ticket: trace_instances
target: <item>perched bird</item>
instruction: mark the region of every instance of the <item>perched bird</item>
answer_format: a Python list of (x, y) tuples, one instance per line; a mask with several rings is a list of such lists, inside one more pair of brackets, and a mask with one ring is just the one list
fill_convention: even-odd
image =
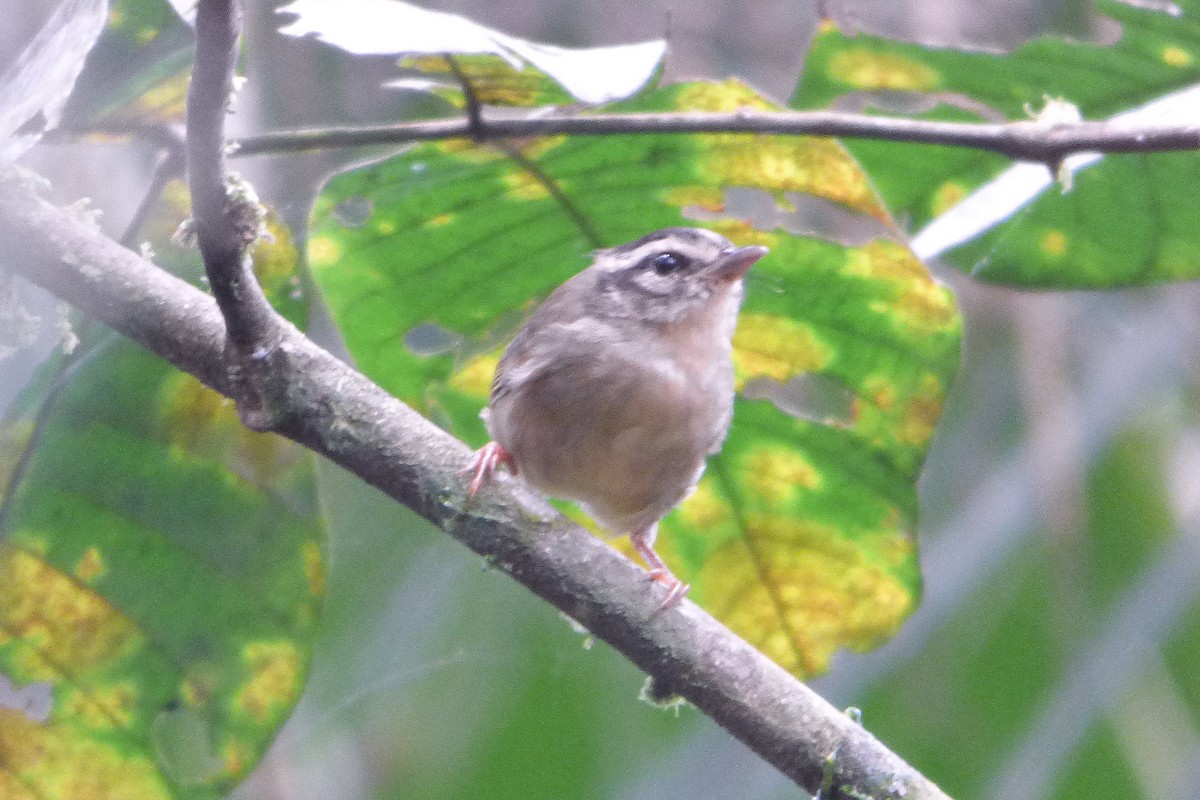
[(742, 277), (768, 250), (761, 246), (737, 247), (721, 235), (705, 229), (677, 227), (655, 231), (633, 242), (597, 252), (594, 263), (556, 289), (518, 332), (499, 362), (484, 419), (494, 440), (476, 452), (465, 472), (473, 475), (467, 492), (472, 498), (502, 463), (546, 495), (577, 501), (601, 525), (616, 534), (627, 533), (655, 579), (668, 589), (662, 608), (678, 602), (690, 588), (675, 577), (653, 548), (659, 520), (693, 491), (705, 467), (706, 456), (719, 451), (732, 421), (734, 389), (731, 341), (743, 295)]

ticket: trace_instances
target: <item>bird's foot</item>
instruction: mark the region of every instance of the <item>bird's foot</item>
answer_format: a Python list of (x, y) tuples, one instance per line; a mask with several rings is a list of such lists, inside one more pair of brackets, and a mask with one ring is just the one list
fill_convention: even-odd
[(656, 526), (644, 531), (636, 532), (630, 536), (634, 547), (649, 567), (648, 576), (653, 582), (660, 583), (667, 587), (667, 594), (654, 613), (659, 614), (676, 605), (685, 597), (690, 588), (689, 584), (684, 583), (676, 577), (653, 549), (652, 544), (656, 530)]
[(471, 460), (465, 468), (459, 471), (460, 475), (472, 475), (467, 491), (468, 500), (473, 499), (480, 489), (491, 481), (498, 467), (502, 464), (506, 465), (513, 474), (517, 474), (517, 468), (510, 454), (496, 442), (492, 441), (485, 445), (474, 453)]
[(659, 614), (676, 605), (684, 598), (690, 589), (690, 584), (685, 584), (667, 570), (651, 570), (649, 574), (652, 581), (660, 583), (667, 587), (667, 594), (654, 613)]

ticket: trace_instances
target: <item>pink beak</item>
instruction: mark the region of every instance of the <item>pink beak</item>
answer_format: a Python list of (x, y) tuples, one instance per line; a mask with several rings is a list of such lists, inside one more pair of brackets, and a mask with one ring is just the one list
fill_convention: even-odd
[(718, 277), (731, 281), (740, 280), (756, 262), (769, 252), (765, 246), (756, 245), (730, 249), (723, 252), (713, 268)]

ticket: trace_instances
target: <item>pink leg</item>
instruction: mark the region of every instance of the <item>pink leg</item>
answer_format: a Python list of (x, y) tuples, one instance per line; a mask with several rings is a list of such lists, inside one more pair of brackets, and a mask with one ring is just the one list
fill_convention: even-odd
[(489, 483), (500, 463), (506, 465), (513, 474), (517, 474), (517, 468), (510, 455), (497, 442), (491, 441), (475, 452), (467, 466), (459, 474), (472, 474), (467, 493), (468, 499), (472, 499), (484, 485)]
[(634, 547), (649, 567), (649, 577), (654, 581), (664, 584), (668, 589), (667, 594), (655, 613), (659, 613), (677, 604), (688, 592), (690, 585), (682, 583), (677, 577), (673, 575), (667, 566), (654, 550), (652, 545), (657, 533), (657, 523), (629, 534)]

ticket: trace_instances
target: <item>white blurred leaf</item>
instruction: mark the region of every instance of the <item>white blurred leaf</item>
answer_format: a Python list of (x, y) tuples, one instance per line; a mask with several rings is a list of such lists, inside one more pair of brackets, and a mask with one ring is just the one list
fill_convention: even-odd
[(277, 11), (298, 15), (296, 20), (280, 28), (281, 33), (296, 37), (315, 35), (317, 39), (357, 55), (448, 54), (489, 54), (498, 56), (517, 69), (529, 63), (559, 83), (569, 93), (582, 102), (598, 104), (631, 96), (651, 78), (665, 54), (666, 43), (662, 40), (602, 48), (572, 49), (527, 41), (485, 27), (462, 16), (419, 8), (396, 0), (296, 0)]
[(63, 108), (82, 69), (87, 56), (103, 30), (108, 14), (108, 0), (65, 0), (50, 17), (22, 54), (16, 59), (0, 80), (0, 163), (12, 162), (36, 143), (44, 133), (57, 125)]
[(168, 3), (179, 16), (190, 26), (194, 27), (196, 15), (198, 0), (167, 0)]

